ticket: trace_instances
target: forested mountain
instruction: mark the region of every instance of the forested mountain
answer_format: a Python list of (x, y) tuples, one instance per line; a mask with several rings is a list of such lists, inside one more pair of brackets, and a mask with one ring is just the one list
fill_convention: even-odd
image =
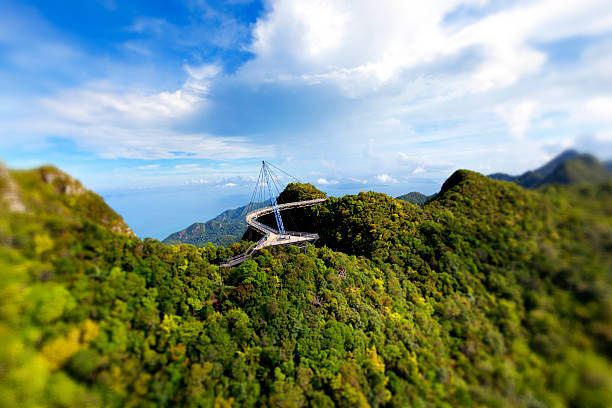
[[(266, 249), (236, 268), (218, 268), (220, 260), (245, 250), (246, 242), (225, 247), (164, 244), (134, 237), (121, 219), (97, 196), (56, 168), (0, 174), (0, 406), (15, 407), (171, 406), (368, 407), (455, 407), (459, 406), (612, 407), (612, 183), (555, 186), (533, 191), (464, 170), (453, 173), (437, 196), (421, 207), (374, 192), (329, 199), (322, 205), (294, 212), (295, 221), (321, 233), (317, 247)], [(321, 195), (316, 189), (294, 183), (284, 195), (306, 198)]]
[(559, 155), (543, 166), (535, 170), (527, 172), (519, 176), (513, 176), (502, 173), (497, 173), (489, 175), (489, 177), (497, 180), (510, 181), (527, 188), (537, 188), (543, 186), (554, 184), (571, 184), (583, 182), (597, 183), (612, 179), (612, 170), (607, 164), (603, 164), (596, 158), (589, 154), (580, 154), (574, 150), (567, 150)]
[(406, 201), (419, 206), (423, 205), (427, 200), (429, 197), (426, 195), (419, 192), (412, 192), (396, 197), (396, 199)]
[(173, 233), (162, 241), (167, 244), (179, 244), (183, 243), (190, 244), (201, 247), (210, 242), (215, 245), (229, 245), (239, 241), (247, 228), (245, 217), (249, 207), (246, 205), (238, 208), (227, 210), (216, 217), (204, 223), (197, 222), (191, 225), (187, 228), (178, 232)]
[[(183, 243), (190, 244), (201, 247), (205, 246), (209, 242), (215, 245), (230, 245), (239, 242), (241, 238), (248, 239), (260, 239), (248, 232), (245, 217), (248, 212), (261, 207), (270, 205), (270, 202), (257, 202), (234, 209), (227, 210), (218, 216), (205, 223), (195, 223), (185, 229), (170, 235), (162, 241), (167, 244), (179, 244)], [(280, 204), (293, 201), (299, 201), (305, 199), (304, 197), (313, 197), (317, 198), (324, 197), (324, 193), (320, 192), (311, 184), (301, 184), (299, 189), (292, 189), (292, 184), (280, 194), (277, 200)], [(296, 229), (290, 217), (288, 217), (288, 229)]]
[[(612, 162), (601, 163), (593, 156), (586, 154), (581, 154), (574, 150), (567, 150), (536, 170), (529, 171), (519, 176), (513, 176), (502, 173), (496, 173), (488, 176), (493, 179), (513, 182), (527, 188), (535, 188), (552, 184), (570, 184), (582, 182), (601, 182), (612, 179)], [(216, 245), (230, 245), (237, 242), (242, 238), (256, 239), (256, 235), (251, 236), (250, 232), (245, 234), (247, 227), (245, 220), (247, 205), (236, 209), (227, 210), (218, 216), (204, 223), (196, 222), (185, 229), (170, 235), (162, 241), (166, 244), (173, 244), (187, 243), (202, 247), (210, 242)], [(418, 192), (411, 192), (395, 198), (421, 206), (431, 197)]]

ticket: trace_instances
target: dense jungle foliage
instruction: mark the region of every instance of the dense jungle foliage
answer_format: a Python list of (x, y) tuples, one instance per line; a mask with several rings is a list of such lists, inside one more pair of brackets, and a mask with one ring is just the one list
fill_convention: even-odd
[[(56, 169), (5, 173), (0, 183), (0, 406), (39, 407), (151, 406), (227, 407), (231, 406), (310, 407), (453, 407), (457, 406), (612, 407), (612, 184), (550, 187), (542, 191), (528, 191), (512, 183), (496, 181), (468, 171), (458, 171), (449, 178), (438, 195), (421, 207), (373, 192), (329, 199), (322, 205), (294, 213), (297, 223), (311, 224), (322, 236), (316, 247), (266, 249), (236, 268), (220, 269), (216, 263), (245, 249), (246, 241), (229, 247), (173, 245), (135, 238), (123, 222), (102, 200)], [(294, 184), (287, 192), (305, 198), (320, 192)]]

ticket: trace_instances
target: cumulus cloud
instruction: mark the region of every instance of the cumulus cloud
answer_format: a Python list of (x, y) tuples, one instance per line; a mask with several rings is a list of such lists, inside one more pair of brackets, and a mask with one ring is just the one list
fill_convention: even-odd
[(612, 122), (612, 95), (606, 95), (604, 96), (599, 96), (589, 99), (586, 104), (584, 110), (585, 115), (592, 118), (596, 120), (602, 120)]
[(80, 88), (64, 90), (54, 95), (40, 100), (41, 116), (37, 122), (27, 126), (27, 130), (43, 133), (53, 132), (73, 139), (79, 146), (93, 151), (103, 158), (159, 159), (184, 158), (207, 158), (211, 159), (259, 157), (267, 146), (254, 144), (244, 137), (225, 137), (202, 132), (188, 132), (176, 130), (176, 126), (204, 108), (207, 102), (206, 95), (210, 82), (220, 71), (216, 65), (203, 65), (195, 67), (187, 66), (188, 79), (179, 90), (158, 92), (111, 91), (112, 85), (107, 83), (86, 85)]
[[(24, 98), (19, 110), (14, 95), (0, 96), (0, 125), (5, 134), (59, 135), (73, 140), (77, 146), (104, 158), (159, 159), (225, 159), (228, 167), (216, 166), (219, 172), (244, 163), (233, 159), (295, 155), (296, 174), (310, 174), (323, 185), (352, 178), (387, 183), (416, 179), (402, 175), (434, 176), (440, 182), (456, 167), (517, 173), (536, 166), (560, 149), (576, 144), (576, 134), (591, 134), (603, 141), (611, 136), (612, 96), (605, 90), (612, 86), (612, 14), (608, 0), (546, 0), (495, 2), (484, 0), (447, 0), (436, 2), (345, 0), (269, 0), (256, 23), (250, 25), (216, 13), (204, 2), (189, 3), (195, 13), (188, 28), (146, 16), (136, 18), (120, 46), (142, 59), (152, 58), (164, 47), (175, 53), (159, 72), (173, 72), (167, 83), (137, 76), (152, 69), (146, 64), (141, 71), (101, 57), (104, 68), (92, 73), (83, 67), (93, 59), (76, 44), (36, 31), (25, 23), (21, 29), (10, 22), (14, 18), (0, 15), (0, 44), (7, 50), (7, 61), (20, 69), (36, 72), (39, 61), (55, 60), (53, 72), (88, 73), (46, 93), (44, 98)], [(580, 46), (569, 56), (562, 41), (577, 39)], [(250, 53), (247, 61), (235, 57), (234, 52)], [(136, 81), (124, 80), (116, 72), (127, 72)], [(36, 121), (22, 119), (32, 108)], [(55, 52), (38, 56), (41, 47)], [(239, 182), (214, 180), (211, 185)], [(121, 66), (106, 72), (106, 64)], [(224, 66), (224, 57), (235, 67)], [(559, 64), (556, 53), (566, 59)]]
[(501, 106), (496, 108), (496, 112), (500, 115), (507, 124), (511, 135), (516, 138), (520, 139), (524, 137), (529, 125), (529, 123), (535, 111), (537, 104), (533, 101), (525, 101), (513, 106)]
[[(611, 85), (612, 41), (601, 41), (612, 29), (612, 15), (607, 0), (593, 0), (585, 2), (541, 0), (497, 3), (484, 0), (452, 0), (430, 3), (355, 0), (350, 2), (339, 0), (303, 2), (295, 0), (271, 0), (267, 11), (254, 26), (250, 48), (255, 57), (239, 69), (237, 77), (249, 83), (305, 89), (335, 89), (358, 107), (356, 111), (341, 112), (336, 119), (338, 125), (329, 133), (341, 136), (336, 144), (326, 140), (331, 150), (352, 157), (360, 153), (366, 158), (358, 166), (372, 168), (371, 173), (360, 175), (370, 178), (377, 172), (392, 172), (397, 163), (407, 175), (426, 164), (427, 174), (444, 179), (451, 168), (464, 167), (476, 169), (494, 168), (501, 155), (510, 155), (518, 173), (546, 159), (548, 154), (540, 149), (523, 149), (527, 144), (539, 146), (558, 138), (572, 139), (578, 132), (599, 131), (594, 125), (605, 122), (606, 99), (592, 100), (593, 93)], [(571, 63), (557, 63), (555, 52), (567, 53), (562, 41), (574, 38), (586, 39), (570, 58)], [(537, 143), (525, 142), (533, 134), (542, 139)], [(410, 159), (398, 157), (398, 152), (411, 151)], [(312, 149), (311, 154), (320, 155), (319, 149)], [(352, 103), (341, 101), (347, 107)]]
[(137, 121), (141, 122), (158, 121), (183, 115), (193, 111), (195, 105), (200, 99), (197, 95), (179, 90), (172, 92), (162, 92), (151, 94), (118, 94), (87, 89), (77, 89), (63, 92), (55, 97), (42, 99), (43, 105), (60, 116), (75, 122), (88, 123), (95, 121)]
[(374, 177), (379, 181), (383, 183), (396, 183), (398, 182), (396, 179), (385, 173), (381, 174)]
[(149, 165), (137, 166), (137, 169), (142, 170), (150, 170), (157, 169), (159, 168), (159, 164), (151, 164)]
[(367, 184), (367, 180), (365, 179), (353, 178), (351, 177), (347, 179), (350, 182), (364, 185)]
[(317, 181), (318, 184), (325, 185), (331, 185), (338, 184), (338, 181), (334, 180), (329, 180), (325, 178), (318, 178)]
[(202, 178), (198, 178), (200, 179), (191, 179), (189, 183), (192, 184), (200, 184), (200, 185), (204, 184), (208, 184), (208, 181)]
[(120, 123), (124, 125), (138, 123), (157, 123), (180, 119), (202, 107), (206, 100), (205, 96), (211, 80), (219, 73), (219, 67), (212, 65), (205, 65), (197, 67), (185, 66), (188, 78), (181, 88), (171, 91), (152, 92), (117, 89), (113, 91), (113, 84), (108, 82), (94, 83), (75, 88), (63, 90), (52, 96), (40, 99), (42, 106), (57, 118), (76, 123), (88, 124), (109, 123)]
[[(460, 85), (467, 91), (480, 91), (511, 84), (524, 75), (539, 69), (546, 60), (546, 55), (534, 47), (532, 42), (553, 40), (573, 35), (591, 35), (604, 32), (612, 26), (608, 2), (604, 0), (587, 2), (543, 0), (519, 3), (510, 8), (485, 13), (488, 2), (481, 0), (452, 0), (441, 2), (412, 2), (385, 0), (374, 2), (363, 0), (350, 1), (338, 0), (304, 2), (297, 0), (278, 0), (270, 2), (270, 12), (258, 21), (253, 31), (254, 40), (250, 48), (258, 57), (244, 69), (266, 80), (280, 81), (333, 82), (352, 93), (358, 88), (363, 92), (375, 90), (381, 85), (398, 78), (402, 71), (477, 48), (482, 59), (464, 76), (467, 81)], [(463, 21), (453, 25), (444, 24), (445, 17), (461, 7), (485, 14), (482, 18)]]

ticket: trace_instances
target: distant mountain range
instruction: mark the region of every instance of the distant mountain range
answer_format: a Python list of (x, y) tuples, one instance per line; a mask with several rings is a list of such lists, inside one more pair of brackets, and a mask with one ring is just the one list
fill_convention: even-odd
[[(162, 241), (167, 244), (179, 244), (184, 243), (202, 247), (209, 243), (219, 246), (226, 246), (238, 242), (242, 239), (256, 240), (260, 238), (250, 235), (245, 235), (247, 228), (245, 217), (248, 212), (269, 204), (266, 202), (259, 202), (225, 211), (216, 217), (204, 223), (196, 222), (185, 229), (172, 234)], [(313, 197), (320, 198), (325, 197), (325, 193), (319, 191), (312, 184), (299, 184), (299, 188), (296, 188), (297, 184), (291, 182), (279, 196), (277, 200), (279, 204), (288, 202), (305, 200)], [(275, 225), (274, 217), (271, 216), (260, 219), (264, 224)]]
[[(512, 182), (527, 188), (536, 188), (551, 184), (572, 184), (580, 182), (602, 182), (612, 178), (612, 160), (602, 163), (592, 155), (580, 153), (574, 150), (567, 150), (536, 170), (526, 172), (518, 176), (514, 176), (503, 173), (497, 173), (487, 176), (493, 179)], [(245, 217), (248, 210), (247, 205), (228, 210), (206, 222), (197, 222), (182, 230), (170, 235), (162, 241), (167, 244), (175, 244), (186, 243), (198, 246), (204, 246), (209, 242), (215, 245), (226, 246), (240, 241), (247, 228)], [(395, 198), (421, 206), (431, 197), (419, 192), (411, 192)], [(300, 197), (293, 197), (297, 200)]]
[(612, 178), (612, 161), (608, 161), (603, 163), (593, 156), (589, 154), (583, 154), (573, 150), (567, 150), (562, 153), (538, 169), (525, 172), (522, 175), (514, 176), (503, 173), (495, 173), (488, 176), (494, 179), (513, 182), (526, 188), (536, 188), (552, 184), (571, 184), (583, 182), (590, 182), (594, 183), (606, 181)]
[[(72, 177), (52, 167), (16, 171), (0, 168), (0, 400), (5, 407), (171, 406), (178, 407), (515, 407), (612, 407), (612, 315), (609, 308), (612, 277), (612, 182), (532, 190), (466, 170), (457, 170), (444, 183), (438, 194), (419, 207), (375, 191), (330, 198), (317, 206), (292, 211), (297, 231), (314, 230), (320, 235), (315, 247), (271, 247), (236, 267), (219, 268), (220, 261), (246, 251), (248, 243), (202, 250), (187, 244), (180, 248), (136, 237), (125, 222), (103, 200)], [(304, 201), (326, 195), (312, 186), (293, 182), (279, 195), (279, 202)], [(249, 210), (243, 206), (215, 218), (223, 228)]]
[(186, 243), (198, 246), (204, 246), (209, 242), (215, 245), (226, 246), (239, 241), (247, 228), (245, 217), (248, 211), (247, 205), (225, 211), (216, 217), (204, 223), (196, 222), (185, 229), (174, 233), (165, 238), (163, 242), (167, 244), (175, 244)]
[[(227, 210), (211, 220), (204, 222), (197, 222), (182, 230), (171, 234), (162, 241), (167, 244), (191, 244), (201, 247), (211, 243), (218, 246), (226, 246), (240, 241), (247, 229), (247, 225), (245, 221), (245, 217), (248, 211), (247, 205), (233, 209)], [(396, 198), (419, 206), (422, 206), (430, 196), (417, 192), (412, 192)], [(255, 207), (261, 206), (261, 204), (256, 204)]]

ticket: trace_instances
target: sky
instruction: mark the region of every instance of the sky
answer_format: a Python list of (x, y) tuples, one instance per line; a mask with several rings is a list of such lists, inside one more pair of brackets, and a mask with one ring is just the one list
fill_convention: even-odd
[(51, 162), (102, 195), (139, 235), (161, 238), (196, 221), (205, 221), (227, 208), (246, 204), (263, 159), (335, 196), (369, 189), (395, 195), (415, 191), (433, 194), (453, 171), (462, 167), (483, 173), (503, 172), (518, 174), (541, 165), (568, 147), (593, 153), (603, 159), (612, 158), (612, 3), (608, 0), (443, 0), (427, 2), (378, 0), (249, 0), (211, 1), (201, 0), (135, 1), (98, 0), (26, 1), (0, 0), (0, 159), (12, 168), (27, 168)]

